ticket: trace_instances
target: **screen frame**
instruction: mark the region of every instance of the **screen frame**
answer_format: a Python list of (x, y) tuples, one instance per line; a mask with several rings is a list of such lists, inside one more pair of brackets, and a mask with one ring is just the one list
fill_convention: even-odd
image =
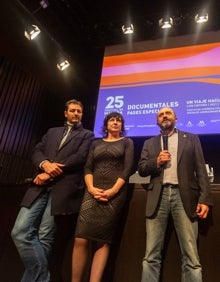
[[(220, 43), (220, 31), (214, 31), (216, 32), (209, 31), (204, 33), (170, 37), (153, 40), (142, 41), (138, 42), (123, 44), (108, 46), (105, 49), (104, 57), (119, 55), (130, 54), (140, 52), (153, 51), (167, 49), (199, 45), (213, 43)], [(148, 135), (144, 134), (136, 135), (132, 135), (128, 134), (129, 137), (136, 137), (134, 138), (143, 137), (151, 137), (157, 134), (150, 134)], [(99, 110), (98, 106), (98, 102), (97, 103), (96, 112), (94, 126), (94, 132), (97, 121), (97, 114)], [(220, 134), (220, 133), (213, 132), (215, 133), (203, 133), (205, 134), (197, 133), (200, 135), (209, 135), (211, 134), (216, 135)], [(101, 137), (101, 135), (95, 132), (95, 137)], [(155, 126), (156, 124), (156, 114), (155, 116)], [(99, 94), (97, 99), (99, 102)], [(159, 133), (159, 128), (157, 129), (158, 133)]]

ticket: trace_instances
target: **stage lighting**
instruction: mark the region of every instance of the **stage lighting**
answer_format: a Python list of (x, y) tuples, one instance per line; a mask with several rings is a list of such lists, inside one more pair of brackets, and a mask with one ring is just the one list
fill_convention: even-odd
[(38, 27), (39, 26), (34, 25), (32, 25), (26, 29), (24, 33), (24, 35), (28, 40), (32, 40), (38, 36), (41, 31), (40, 30)]
[(159, 22), (159, 26), (163, 29), (167, 29), (172, 27), (173, 25), (173, 19), (170, 17), (164, 17), (160, 19)]
[(49, 3), (49, 1), (45, 0), (41, 0), (40, 3), (41, 7), (45, 9), (48, 7)]
[(122, 26), (122, 30), (124, 34), (133, 34), (134, 33), (134, 29), (133, 24), (126, 24)]
[(195, 17), (195, 22), (198, 23), (203, 23), (208, 21), (208, 13), (204, 12), (200, 13), (198, 13)]
[(59, 63), (57, 63), (57, 68), (61, 71), (62, 71), (69, 67), (70, 65), (70, 63), (66, 60), (63, 61)]

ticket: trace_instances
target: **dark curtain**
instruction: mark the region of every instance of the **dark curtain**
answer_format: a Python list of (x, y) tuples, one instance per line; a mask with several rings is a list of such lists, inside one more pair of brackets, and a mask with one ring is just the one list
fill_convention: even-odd
[(45, 101), (45, 88), (33, 77), (25, 72), (15, 65), (10, 62), (6, 59), (0, 57), (0, 183), (20, 183), (26, 178), (32, 175), (33, 168), (30, 161), (31, 150), (35, 144), (41, 122), (42, 116), (37, 114)]

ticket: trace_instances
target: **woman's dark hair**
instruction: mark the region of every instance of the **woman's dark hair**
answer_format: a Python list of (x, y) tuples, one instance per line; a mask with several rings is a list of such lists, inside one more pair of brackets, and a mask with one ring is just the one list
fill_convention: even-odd
[(121, 133), (120, 131), (120, 136), (125, 136), (125, 132), (124, 123), (125, 123), (124, 118), (121, 113), (116, 112), (112, 112), (108, 114), (107, 114), (104, 119), (103, 124), (102, 131), (103, 137), (106, 137), (108, 135), (107, 124), (109, 120), (113, 117), (120, 120), (122, 122)]

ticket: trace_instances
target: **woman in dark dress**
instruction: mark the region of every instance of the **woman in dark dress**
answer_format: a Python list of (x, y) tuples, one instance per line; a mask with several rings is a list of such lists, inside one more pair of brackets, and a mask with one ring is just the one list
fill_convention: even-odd
[(89, 255), (89, 247), (91, 242), (95, 246), (95, 250), (93, 254), (90, 275), (90, 282), (97, 282), (101, 281), (108, 257), (111, 244), (121, 211), (125, 203), (127, 192), (127, 181), (132, 171), (134, 154), (134, 150), (133, 141), (129, 138), (124, 137), (124, 118), (120, 113), (114, 112), (107, 115), (104, 120), (103, 131), (104, 138), (95, 140), (91, 146), (87, 161), (85, 168), (85, 180), (87, 188), (81, 207), (76, 228), (72, 262), (72, 282), (82, 282), (83, 276)]

